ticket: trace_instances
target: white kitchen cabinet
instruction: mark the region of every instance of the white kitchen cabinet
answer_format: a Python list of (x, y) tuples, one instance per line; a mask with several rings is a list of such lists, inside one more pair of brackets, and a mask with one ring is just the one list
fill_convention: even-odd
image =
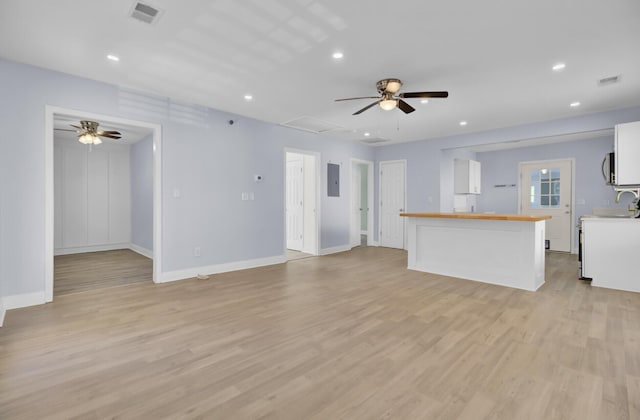
[(640, 292), (640, 280), (637, 275), (638, 269), (638, 251), (640, 247), (640, 219), (624, 218), (601, 218), (596, 217), (582, 219), (583, 247), (582, 276), (592, 279), (592, 286), (636, 292)]
[(638, 158), (640, 155), (640, 121), (615, 125), (615, 153), (616, 185), (640, 185), (640, 165), (638, 165)]
[(481, 194), (481, 165), (478, 161), (467, 159), (454, 159), (454, 194)]

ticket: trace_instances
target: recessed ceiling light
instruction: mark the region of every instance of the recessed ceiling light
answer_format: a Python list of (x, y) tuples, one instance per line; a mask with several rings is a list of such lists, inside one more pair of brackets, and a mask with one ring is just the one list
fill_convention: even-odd
[(244, 99), (247, 101), (251, 101), (253, 100), (253, 96), (250, 94), (246, 94), (245, 96), (244, 94)]
[(337, 51), (333, 53), (332, 56), (335, 59), (342, 59), (344, 56), (343, 52)]
[(369, 137), (371, 134), (369, 132), (365, 132), (364, 135), (365, 137)]
[(558, 72), (564, 70), (566, 66), (565, 63), (556, 63), (552, 68), (552, 70)]
[(117, 62), (121, 60), (120, 59), (118, 56), (112, 54), (108, 54), (107, 56), (107, 60), (108, 58), (109, 60)]
[(429, 100), (427, 99), (422, 99), (420, 102), (420, 103), (425, 104), (429, 103)]
[(459, 124), (461, 126), (465, 126), (467, 125), (467, 121), (460, 121)]
[(582, 104), (578, 101), (574, 101), (576, 102), (572, 102), (570, 105), (570, 107), (578, 107)]

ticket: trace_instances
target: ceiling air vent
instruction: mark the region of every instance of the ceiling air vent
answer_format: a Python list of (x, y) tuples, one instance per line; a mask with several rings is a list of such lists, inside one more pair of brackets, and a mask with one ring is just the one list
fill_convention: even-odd
[(149, 5), (141, 2), (136, 2), (133, 7), (131, 13), (131, 17), (140, 21), (144, 22), (148, 24), (152, 24), (156, 21), (160, 14), (160, 10)]
[(285, 122), (282, 125), (289, 127), (312, 132), (317, 133), (321, 133), (329, 131), (334, 131), (343, 129), (343, 127), (322, 120), (307, 116), (304, 116), (299, 118)]
[(598, 86), (605, 86), (617, 83), (619, 82), (621, 77), (620, 75), (615, 75), (617, 76), (613, 76), (604, 78), (598, 80)]

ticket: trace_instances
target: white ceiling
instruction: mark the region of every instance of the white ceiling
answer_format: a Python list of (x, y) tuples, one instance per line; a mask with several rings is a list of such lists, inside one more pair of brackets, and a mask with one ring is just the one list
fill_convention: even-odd
[[(466, 133), (640, 105), (640, 0), (529, 0), (441, 1), (405, 0), (394, 2), (375, 0), (191, 0), (187, 2), (164, 0), (144, 0), (162, 12), (155, 24), (146, 24), (129, 17), (135, 2), (128, 0), (93, 0), (73, 1), (3, 0), (0, 4), (0, 57), (14, 60), (215, 108), (278, 124), (301, 118), (320, 120), (338, 128), (329, 133), (345, 139), (362, 140), (365, 132), (395, 142), (416, 140)], [(406, 100), (418, 110), (407, 116), (397, 109), (387, 112), (375, 107), (357, 116), (350, 115), (372, 101), (333, 102), (336, 98), (376, 95), (375, 81), (389, 77), (400, 78), (405, 82), (402, 91), (449, 90), (449, 99), (433, 99), (423, 106), (418, 99)], [(620, 83), (603, 87), (596, 85), (599, 79), (620, 74)], [(567, 63), (564, 72), (553, 72), (550, 67), (559, 62)], [(338, 49), (345, 57), (337, 62), (330, 55)], [(120, 62), (108, 61), (106, 54), (119, 55)], [(249, 103), (243, 98), (248, 92), (255, 98)], [(568, 107), (574, 100), (582, 103), (578, 108)]]

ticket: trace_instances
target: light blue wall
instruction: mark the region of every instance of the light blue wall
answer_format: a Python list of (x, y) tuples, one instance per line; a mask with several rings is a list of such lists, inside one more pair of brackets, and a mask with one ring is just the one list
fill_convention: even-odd
[[(2, 131), (0, 142), (3, 175), (0, 182), (3, 193), (0, 246), (3, 255), (2, 280), (8, 280), (4, 292), (7, 296), (43, 292), (45, 269), (45, 109), (47, 105), (162, 125), (162, 198), (163, 272), (284, 255), (284, 147), (321, 152), (322, 161), (321, 244), (322, 249), (349, 245), (349, 179), (341, 178), (341, 198), (326, 197), (326, 166), (329, 161), (341, 164), (343, 175), (351, 158), (374, 160), (371, 148), (209, 109), (145, 95), (137, 96), (114, 86), (0, 59), (0, 124)], [(241, 192), (255, 192), (255, 201), (241, 201)], [(253, 181), (253, 174), (261, 174), (265, 178), (260, 184)], [(201, 247), (202, 257), (193, 257), (194, 246)], [(175, 188), (181, 191), (180, 198), (173, 198)], [(229, 126), (228, 119), (235, 119), (235, 124)]]
[(131, 174), (131, 242), (136, 245), (148, 251), (153, 251), (153, 137), (150, 135), (143, 139), (132, 145), (130, 154)]
[[(517, 213), (519, 200), (517, 187), (496, 188), (495, 185), (512, 184), (518, 184), (518, 163), (523, 162), (571, 158), (575, 159), (575, 194), (576, 202), (573, 225), (574, 230), (580, 216), (586, 214), (591, 214), (594, 208), (600, 208), (604, 207), (626, 209), (631, 202), (632, 196), (628, 194), (623, 195), (619, 204), (615, 203), (615, 194), (612, 187), (605, 184), (601, 170), (602, 159), (606, 153), (613, 151), (613, 136), (601, 138), (498, 151), (478, 153), (477, 158), (482, 164), (482, 193), (477, 199), (478, 211), (495, 211), (499, 213)], [(578, 238), (574, 231), (574, 246), (576, 248)]]
[(478, 153), (477, 158), (482, 164), (482, 182), (483, 194), (478, 197), (478, 210), (483, 211), (491, 211), (513, 213), (518, 211), (518, 199), (517, 188), (496, 188), (495, 185), (518, 183), (518, 163), (523, 162), (570, 158), (575, 159), (575, 196), (578, 203), (582, 200), (585, 204), (576, 204), (576, 215), (591, 214), (593, 207), (604, 207), (625, 208), (632, 198), (624, 196), (620, 203), (616, 205), (615, 200), (615, 194), (611, 186), (606, 185), (601, 172), (601, 164), (605, 154), (613, 151), (613, 136), (601, 138), (498, 151)]
[[(407, 159), (407, 210), (411, 212), (451, 211), (453, 199), (453, 158), (473, 158), (473, 146), (520, 140), (572, 134), (613, 128), (616, 124), (640, 120), (640, 107), (636, 107), (538, 123), (422, 141), (377, 147), (376, 152), (375, 191), (377, 204), (378, 193), (379, 162), (385, 160)], [(590, 157), (581, 159), (581, 164), (588, 165), (598, 170), (599, 166), (592, 163), (602, 159), (602, 150), (595, 146)], [(581, 171), (577, 177), (581, 186), (595, 181), (596, 175), (590, 172)], [(499, 162), (493, 162), (493, 169), (486, 164), (482, 164), (482, 175), (493, 170), (500, 172), (503, 168)], [(499, 197), (499, 193), (493, 196), (500, 203), (508, 198)], [(540, 146), (540, 151), (545, 151), (548, 146)], [(484, 201), (484, 208), (493, 207)], [(376, 218), (376, 237), (378, 231)], [(477, 200), (482, 200), (482, 194)]]

